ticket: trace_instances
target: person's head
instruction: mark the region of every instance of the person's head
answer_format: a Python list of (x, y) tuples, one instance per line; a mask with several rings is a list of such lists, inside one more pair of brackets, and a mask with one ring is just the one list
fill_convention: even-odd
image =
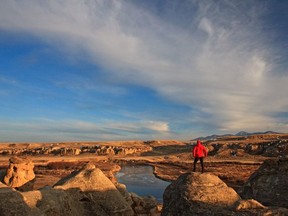
[(197, 145), (200, 145), (201, 143), (201, 141), (199, 140), (197, 140)]

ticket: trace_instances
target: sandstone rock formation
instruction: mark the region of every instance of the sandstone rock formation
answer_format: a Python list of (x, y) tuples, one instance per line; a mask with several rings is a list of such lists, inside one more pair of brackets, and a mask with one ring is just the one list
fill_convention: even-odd
[(135, 215), (148, 216), (152, 216), (157, 215), (157, 202), (155, 198), (151, 196), (149, 196), (141, 197), (134, 193), (131, 193), (131, 197), (133, 202), (132, 206), (135, 213)]
[(263, 204), (271, 206), (288, 207), (288, 158), (281, 158), (283, 159), (266, 160), (260, 168), (251, 176), (246, 184), (239, 190), (239, 194), (246, 199), (250, 199), (252, 198), (257, 200)]
[(117, 189), (113, 183), (107, 178), (101, 170), (92, 165), (89, 164), (81, 170), (74, 172), (70, 175), (56, 183), (53, 188), (55, 189), (72, 190), (77, 190), (85, 196), (79, 198), (83, 199), (93, 203), (93, 207), (96, 208), (97, 205), (99, 209), (101, 209), (109, 215), (133, 215), (133, 211), (125, 199)]
[(242, 200), (236, 192), (231, 188), (230, 188), (216, 176), (211, 174), (206, 173), (202, 174), (198, 173), (187, 174), (189, 173), (181, 175), (177, 180), (167, 187), (164, 193), (164, 202), (161, 216), (170, 216), (179, 215), (183, 216), (200, 215), (214, 215), (257, 216), (268, 216), (273, 215), (284, 216), (288, 215), (288, 208), (270, 207), (264, 206), (257, 201), (252, 199), (246, 200)]
[(130, 206), (134, 205), (133, 204), (133, 201), (131, 195), (128, 191), (126, 187), (126, 185), (116, 182), (114, 184), (117, 189), (121, 194), (129, 205)]
[(7, 185), (13, 188), (17, 188), (23, 191), (26, 190), (31, 190), (33, 187), (33, 180), (35, 179), (34, 168), (34, 163), (30, 160), (26, 158), (21, 158), (14, 156), (9, 159), (10, 164), (9, 165), (8, 169), (6, 170), (6, 174), (4, 177), (3, 182)]
[(240, 198), (238, 194), (234, 190), (228, 186), (216, 176), (208, 173), (201, 174), (199, 173), (193, 173), (189, 174), (185, 174), (181, 175), (178, 179), (167, 187), (164, 193), (164, 203), (162, 213), (163, 216), (186, 215), (215, 215), (215, 213), (219, 213), (225, 214), (225, 210), (234, 205)]
[(11, 216), (23, 216), (21, 215), (34, 216), (38, 215), (49, 216), (121, 216), (130, 216), (134, 215), (149, 216), (157, 216), (157, 203), (154, 197), (140, 197), (134, 194), (131, 195), (126, 189), (125, 185), (117, 183), (114, 184), (103, 174), (104, 173), (93, 165), (87, 164), (83, 169), (74, 172), (59, 181), (52, 187), (48, 187), (38, 190), (20, 192), (12, 188), (0, 183), (0, 215)]
[(0, 182), (0, 215), (7, 216), (13, 215), (17, 216), (24, 215), (34, 215), (29, 213), (31, 213), (31, 210), (28, 205), (24, 202), (23, 197), (20, 192), (19, 192), (12, 188)]
[(288, 139), (287, 135), (279, 135), (272, 136), (274, 135), (253, 136), (245, 137), (241, 137), (234, 139), (231, 137), (227, 138), (223, 137), (216, 140), (210, 140), (205, 143), (209, 151), (209, 156), (217, 156), (222, 157), (235, 156), (242, 157), (252, 155), (260, 155), (268, 157), (276, 157), (283, 156), (288, 154)]
[(141, 146), (135, 147), (131, 141), (131, 147), (118, 146), (108, 145), (88, 145), (88, 146), (84, 143), (83, 145), (79, 144), (80, 145), (75, 145), (72, 143), (68, 143), (63, 146), (59, 146), (59, 143), (53, 143), (49, 145), (44, 143), (40, 146), (35, 144), (31, 144), (27, 143), (28, 144), (3, 144), (0, 149), (0, 155), (15, 155), (19, 156), (30, 155), (56, 155), (63, 156), (74, 155), (76, 156), (85, 153), (91, 153), (99, 155), (121, 155), (138, 154), (152, 150), (152, 147), (145, 145), (143, 141), (142, 141), (137, 144), (142, 144)]

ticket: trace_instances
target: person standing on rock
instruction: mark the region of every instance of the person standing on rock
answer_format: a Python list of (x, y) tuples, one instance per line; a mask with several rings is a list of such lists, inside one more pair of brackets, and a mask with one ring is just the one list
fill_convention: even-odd
[(208, 154), (207, 150), (202, 144), (200, 140), (197, 140), (197, 144), (194, 147), (192, 152), (193, 152), (194, 161), (194, 165), (193, 172), (197, 171), (196, 170), (196, 165), (198, 160), (200, 160), (202, 171), (203, 174), (204, 170), (204, 165), (203, 158), (207, 156)]

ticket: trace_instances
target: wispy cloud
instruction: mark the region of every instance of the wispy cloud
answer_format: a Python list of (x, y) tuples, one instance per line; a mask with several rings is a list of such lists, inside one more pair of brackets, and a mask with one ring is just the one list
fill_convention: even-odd
[(22, 121), (9, 120), (2, 119), (3, 124), (0, 125), (0, 131), (1, 141), (5, 141), (5, 139), (14, 142), (27, 142), (48, 140), (51, 141), (87, 140), (85, 141), (94, 140), (106, 140), (145, 139), (149, 139), (154, 136), (159, 138), (163, 138), (170, 134), (168, 123), (164, 122), (151, 121), (147, 120), (139, 122), (135, 122), (123, 121), (121, 124), (117, 121), (106, 121), (97, 123), (84, 121), (75, 119), (63, 120), (59, 120), (42, 118), (40, 119), (30, 119), (30, 122)]
[[(286, 94), (288, 90), (287, 81), (287, 73), (281, 76), (275, 74), (273, 70), (278, 67), (272, 55), (274, 47), (267, 42), (272, 33), (267, 34), (263, 28), (266, 24), (261, 18), (268, 10), (266, 3), (255, 1), (246, 2), (232, 1), (182, 1), (175, 3), (173, 9), (162, 6), (164, 16), (158, 15), (132, 1), (108, 1), (104, 0), (88, 1), (65, 0), (61, 1), (48, 1), (44, 2), (33, 0), (22, 1), (9, 0), (1, 3), (0, 16), (0, 28), (9, 31), (17, 31), (35, 35), (49, 43), (59, 45), (68, 53), (80, 54), (84, 51), (91, 61), (105, 69), (107, 76), (113, 77), (114, 81), (124, 83), (136, 83), (153, 89), (170, 100), (190, 106), (195, 111), (191, 121), (203, 119), (197, 123), (205, 125), (209, 123), (220, 130), (258, 130), (262, 128), (276, 128), (284, 132), (288, 127), (278, 127), (286, 124), (275, 119), (272, 114), (288, 109), (288, 102)], [(146, 123), (146, 128), (163, 131), (168, 131), (168, 126), (166, 122)], [(175, 14), (183, 17), (181, 24), (177, 25), (172, 21)], [(183, 12), (182, 8), (191, 8), (193, 4), (193, 13)], [(202, 118), (209, 115), (209, 119)]]

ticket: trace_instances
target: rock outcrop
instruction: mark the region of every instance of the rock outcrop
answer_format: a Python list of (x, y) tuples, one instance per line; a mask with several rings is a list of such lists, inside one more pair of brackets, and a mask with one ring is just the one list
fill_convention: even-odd
[(22, 215), (31, 216), (41, 215), (50, 216), (121, 216), (131, 216), (135, 215), (148, 216), (155, 216), (160, 214), (157, 211), (157, 203), (154, 197), (142, 197), (128, 193), (125, 185), (117, 183), (112, 183), (104, 174), (101, 170), (88, 163), (85, 167), (78, 171), (73, 172), (73, 173), (57, 182), (53, 187), (46, 187), (42, 189), (23, 192), (18, 191), (4, 184), (0, 183), (0, 215), (11, 216), (18, 216)]
[(130, 206), (134, 205), (133, 204), (133, 201), (131, 195), (128, 191), (126, 187), (126, 185), (116, 182), (115, 183), (114, 182), (115, 186), (117, 189), (121, 194), (129, 205)]
[[(82, 170), (74, 172), (70, 175), (62, 179), (54, 185), (53, 189), (64, 190), (68, 191), (71, 190), (75, 190), (79, 191), (78, 195), (83, 195), (78, 197), (79, 200), (84, 200), (88, 201), (93, 204), (94, 212), (97, 208), (100, 210), (108, 215), (133, 215), (133, 211), (130, 206), (125, 199), (117, 189), (113, 183), (107, 178), (101, 170), (97, 168), (93, 165), (87, 164)], [(104, 215), (102, 212), (100, 215)]]
[(29, 213), (24, 215), (31, 216), (38, 215), (53, 216), (57, 215), (58, 216), (66, 215), (68, 216), (85, 215), (89, 215), (90, 212), (85, 211), (85, 207), (82, 202), (78, 200), (79, 196), (78, 195), (79, 191), (74, 191), (74, 194), (63, 190), (56, 190), (49, 188), (44, 188), (46, 189), (23, 192), (21, 194), (23, 197), (23, 201), (30, 209)]
[(33, 215), (35, 214), (31, 214), (31, 210), (29, 206), (24, 202), (22, 194), (14, 189), (0, 182), (0, 215), (10, 216), (27, 215)]
[(167, 187), (164, 193), (164, 202), (161, 216), (172, 216), (179, 215), (183, 216), (200, 215), (214, 215), (257, 216), (267, 216), (273, 215), (284, 216), (288, 215), (288, 209), (281, 207), (267, 207), (263, 205), (256, 200), (252, 199), (244, 200), (231, 188), (229, 187), (216, 176), (212, 174), (206, 174), (194, 173), (188, 174), (188, 173), (182, 175), (174, 182)]
[(37, 146), (37, 147), (29, 144), (25, 145), (21, 144), (10, 144), (5, 146), (0, 149), (0, 155), (15, 155), (19, 156), (30, 155), (56, 155), (63, 156), (74, 155), (76, 156), (85, 153), (90, 153), (98, 155), (123, 155), (139, 154), (145, 152), (151, 151), (152, 147), (142, 144), (142, 146), (134, 147), (127, 147), (108, 145), (88, 145), (88, 146), (84, 144), (83, 146), (79, 145), (73, 147), (73, 145), (71, 142), (71, 147), (67, 147), (69, 143), (65, 147), (61, 146), (61, 148), (58, 143), (56, 144), (52, 144), (49, 146), (43, 144), (42, 147)]
[(288, 208), (288, 158), (281, 158), (283, 159), (266, 160), (260, 168), (253, 174), (251, 176), (245, 185), (239, 190), (239, 194), (246, 199), (255, 199), (265, 205), (271, 206), (275, 206)]
[(141, 197), (134, 193), (131, 193), (131, 197), (133, 202), (132, 206), (135, 213), (135, 215), (148, 216), (152, 216), (157, 215), (157, 202), (155, 198), (151, 196), (149, 196)]
[(236, 202), (240, 200), (239, 196), (233, 189), (229, 187), (221, 180), (217, 176), (207, 173), (202, 174), (198, 173), (192, 173), (190, 174), (185, 174), (181, 175), (178, 179), (167, 187), (164, 193), (164, 203), (162, 213), (163, 216), (186, 215), (215, 215), (215, 213), (224, 214), (226, 209), (233, 206)]
[(34, 170), (34, 164), (30, 159), (26, 158), (21, 158), (14, 156), (9, 159), (10, 164), (9, 165), (6, 171), (3, 181), (6, 185), (12, 187), (12, 188), (16, 188), (23, 191), (27, 190), (31, 190), (33, 187), (35, 177)]

